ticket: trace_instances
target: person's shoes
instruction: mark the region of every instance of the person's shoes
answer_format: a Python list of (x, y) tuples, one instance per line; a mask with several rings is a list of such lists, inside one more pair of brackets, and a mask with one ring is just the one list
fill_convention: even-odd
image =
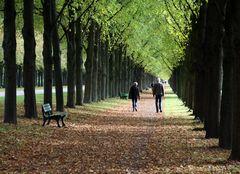
[(159, 111), (162, 112), (162, 110)]
[(135, 111), (137, 111), (137, 108), (135, 108)]
[(135, 109), (133, 107), (133, 113)]

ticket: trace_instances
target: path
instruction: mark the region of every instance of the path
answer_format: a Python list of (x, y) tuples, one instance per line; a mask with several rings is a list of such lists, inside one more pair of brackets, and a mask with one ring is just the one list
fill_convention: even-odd
[[(107, 111), (92, 112), (88, 110), (69, 110), (69, 115), (66, 121), (67, 128), (55, 128), (56, 124), (41, 129), (37, 124), (35, 129), (40, 129), (33, 138), (24, 137), (22, 141), (17, 140), (21, 146), (13, 146), (15, 151), (6, 153), (7, 160), (2, 160), (1, 166), (0, 170), (11, 172), (18, 170), (19, 173), (70, 173), (123, 174), (140, 174), (183, 173), (229, 173), (235, 165), (227, 165), (227, 159), (229, 152), (214, 147), (218, 144), (216, 140), (208, 140), (204, 139), (204, 132), (196, 132), (192, 131), (196, 124), (180, 101), (176, 101), (176, 96), (172, 94), (167, 94), (165, 101), (166, 106), (163, 113), (155, 113), (154, 102), (151, 94), (142, 94), (139, 105), (138, 112), (132, 112), (130, 101), (117, 108)], [(47, 136), (43, 132), (48, 132)]]

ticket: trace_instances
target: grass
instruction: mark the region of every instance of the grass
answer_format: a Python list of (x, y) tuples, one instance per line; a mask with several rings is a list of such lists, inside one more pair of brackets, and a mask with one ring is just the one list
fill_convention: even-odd
[(182, 116), (189, 115), (188, 111), (189, 109), (183, 105), (182, 101), (178, 98), (176, 94), (174, 94), (170, 87), (166, 88), (165, 102), (165, 106), (166, 110), (165, 108), (166, 115), (178, 116)]
[[(81, 112), (79, 113), (85, 112), (87, 111), (88, 113), (93, 112), (102, 111), (116, 107), (122, 104), (127, 102), (127, 100), (125, 100), (117, 98), (110, 98), (103, 101), (95, 102), (93, 102), (89, 104), (85, 104), (82, 106), (76, 106), (76, 109), (72, 109), (66, 108), (66, 111), (70, 113)], [(24, 112), (24, 96), (17, 96), (17, 117), (21, 119), (23, 118)], [(36, 97), (37, 108), (38, 112), (39, 118), (41, 118), (41, 107), (43, 103), (43, 99), (44, 95), (42, 94), (37, 94)], [(0, 97), (0, 119), (3, 119), (4, 98), (5, 97)], [(55, 94), (53, 94), (53, 109), (55, 108), (56, 102)], [(64, 99), (66, 105), (67, 97), (67, 93), (64, 93)], [(0, 128), (1, 130), (1, 126)]]

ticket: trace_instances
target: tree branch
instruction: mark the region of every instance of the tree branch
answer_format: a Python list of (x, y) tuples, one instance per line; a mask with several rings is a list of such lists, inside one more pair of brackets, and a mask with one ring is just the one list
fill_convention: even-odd
[(169, 14), (173, 20), (176, 25), (177, 25), (178, 29), (182, 34), (185, 39), (187, 39), (187, 38), (182, 30), (180, 25), (176, 20), (171, 12), (167, 3), (166, 0), (164, 0), (167, 10)]
[(107, 21), (109, 21), (115, 17), (118, 13), (122, 11), (122, 9), (126, 7), (131, 1), (132, 0), (130, 0), (124, 5), (122, 5), (120, 9), (110, 17)]

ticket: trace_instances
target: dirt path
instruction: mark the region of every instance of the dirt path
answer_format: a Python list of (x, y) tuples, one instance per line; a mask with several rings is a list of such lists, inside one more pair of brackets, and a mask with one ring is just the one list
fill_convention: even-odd
[[(231, 170), (240, 170), (235, 164), (230, 163), (226, 160), (230, 152), (215, 148), (217, 145), (217, 140), (208, 140), (204, 139), (204, 132), (196, 132), (192, 131), (196, 125), (184, 106), (179, 102), (172, 104), (171, 103), (176, 100), (176, 96), (172, 94), (168, 94), (165, 100), (163, 113), (155, 113), (154, 100), (150, 94), (143, 94), (139, 103), (138, 112), (132, 112), (130, 101), (116, 108), (106, 111), (94, 113), (86, 111), (78, 113), (76, 109), (72, 111), (67, 121), (67, 128), (63, 128), (59, 129), (52, 126), (39, 129), (38, 124), (36, 128), (39, 132), (33, 137), (30, 136), (18, 137), (21, 146), (13, 144), (13, 151), (1, 155), (0, 171), (7, 173), (11, 172), (22, 173), (115, 173), (147, 173), (231, 173)], [(46, 137), (46, 130), (48, 133)]]

